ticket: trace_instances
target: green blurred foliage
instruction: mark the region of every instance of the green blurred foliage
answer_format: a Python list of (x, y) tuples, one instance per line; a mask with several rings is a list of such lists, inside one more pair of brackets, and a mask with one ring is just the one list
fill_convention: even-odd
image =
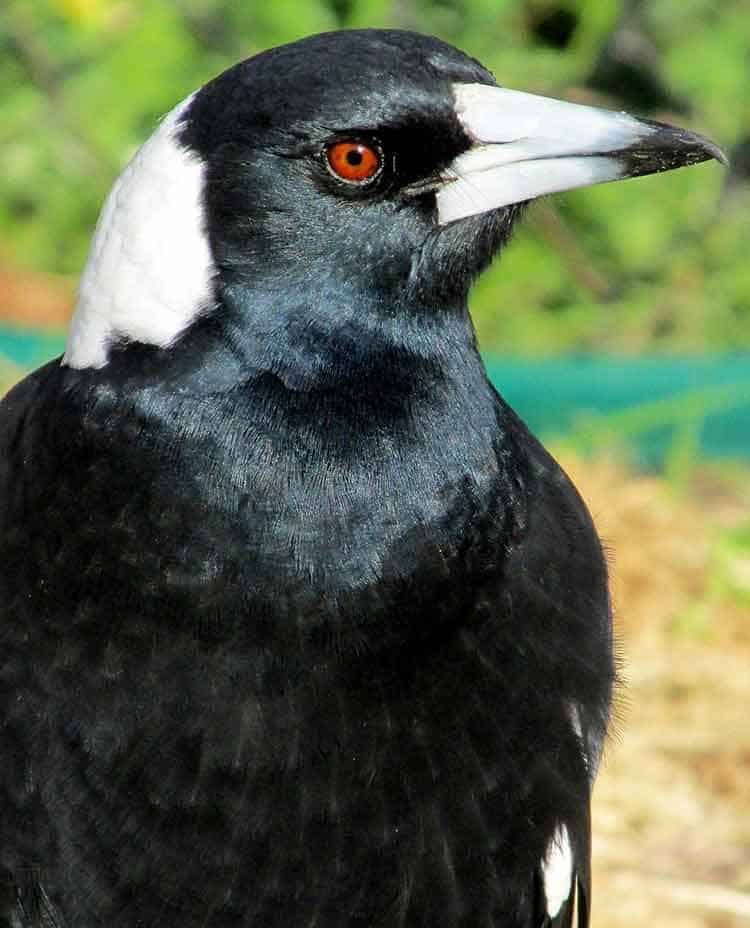
[[(31, 268), (76, 274), (81, 269), (98, 211), (111, 181), (162, 114), (207, 79), (235, 61), (263, 49), (316, 31), (359, 26), (393, 26), (435, 33), (481, 59), (505, 86), (623, 108), (641, 80), (623, 77), (609, 89), (591, 75), (607, 72), (613, 48), (645, 45), (645, 77), (666, 89), (635, 108), (652, 118), (681, 121), (730, 147), (750, 136), (750, 15), (747, 0), (514, 0), (277, 0), (270, 4), (230, 0), (5, 0), (0, 11), (0, 131), (0, 256)], [(483, 348), (537, 354), (559, 350), (750, 349), (750, 183), (741, 175), (727, 183), (725, 173), (714, 164), (565, 195), (535, 206), (504, 258), (478, 283), (472, 305)]]

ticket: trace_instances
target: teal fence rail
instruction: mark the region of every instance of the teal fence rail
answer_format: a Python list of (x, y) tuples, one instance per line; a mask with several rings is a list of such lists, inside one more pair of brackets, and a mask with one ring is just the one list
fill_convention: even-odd
[(628, 450), (636, 463), (657, 468), (698, 455), (713, 458), (735, 458), (750, 461), (750, 354), (717, 356), (622, 358), (584, 356), (541, 361), (486, 359), (491, 378), (505, 398), (540, 436), (561, 438), (588, 452), (614, 446)]

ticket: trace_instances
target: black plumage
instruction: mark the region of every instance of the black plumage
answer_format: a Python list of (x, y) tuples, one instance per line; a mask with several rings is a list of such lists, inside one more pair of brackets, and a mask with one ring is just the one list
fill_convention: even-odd
[[(509, 205), (440, 226), (436, 220), (436, 180), (473, 142), (455, 113), (454, 83), (494, 84), (481, 65), (438, 41), (406, 33), (362, 31), (317, 37), (245, 61), (206, 86), (180, 116), (177, 144), (205, 168), (201, 220), (213, 261), (210, 296), (168, 344), (152, 344), (121, 329), (111, 333), (101, 365), (51, 362), (18, 385), (0, 406), (0, 565), (2, 640), (0, 669), (0, 925), (9, 928), (301, 926), (570, 926), (576, 894), (579, 926), (589, 922), (589, 793), (605, 734), (614, 675), (606, 566), (589, 514), (569, 479), (491, 387), (479, 356), (465, 302), (471, 282), (504, 243), (520, 207)], [(364, 187), (343, 183), (329, 172), (320, 153), (336, 138), (360, 138), (383, 155), (382, 174)], [(558, 835), (565, 833), (573, 877), (556, 905), (545, 863)]]

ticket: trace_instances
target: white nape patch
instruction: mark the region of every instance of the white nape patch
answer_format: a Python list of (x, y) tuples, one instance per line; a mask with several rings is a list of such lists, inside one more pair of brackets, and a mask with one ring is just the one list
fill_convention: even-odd
[(614, 153), (631, 146), (656, 131), (637, 119), (625, 114), (486, 85), (458, 84), (454, 86), (457, 115), (466, 132), (477, 144), (455, 160), (446, 173), (447, 182), (437, 193), (438, 213), (441, 224), (552, 193), (618, 179), (626, 174), (625, 166)]
[(562, 824), (557, 826), (550, 842), (544, 859), (542, 863), (542, 871), (548, 914), (551, 919), (555, 917), (571, 894), (573, 878), (573, 862), (567, 827)]
[(180, 120), (192, 100), (192, 95), (170, 112), (143, 146), (138, 150), (111, 189), (98, 220), (87, 262), (80, 283), (78, 301), (70, 326), (63, 363), (74, 368), (100, 368), (107, 363), (110, 343), (118, 337), (165, 348), (195, 319), (211, 298), (214, 265), (204, 224), (203, 193), (203, 162), (177, 141)]

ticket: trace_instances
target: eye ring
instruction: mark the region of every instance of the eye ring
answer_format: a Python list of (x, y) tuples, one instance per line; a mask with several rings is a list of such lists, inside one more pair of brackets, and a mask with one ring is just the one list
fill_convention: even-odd
[(362, 187), (373, 183), (382, 173), (385, 159), (379, 143), (355, 138), (339, 139), (326, 145), (323, 153), (326, 166), (330, 174), (337, 180), (351, 186)]

